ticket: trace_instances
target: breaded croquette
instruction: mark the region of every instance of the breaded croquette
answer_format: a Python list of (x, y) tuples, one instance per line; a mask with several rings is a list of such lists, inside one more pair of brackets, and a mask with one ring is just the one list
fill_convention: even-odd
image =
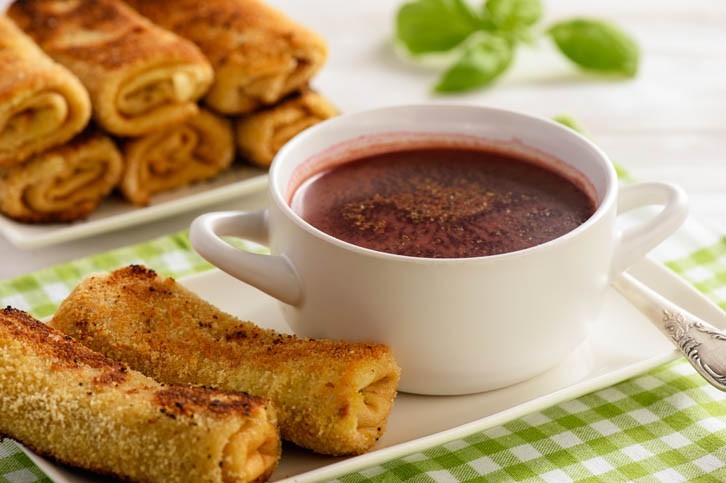
[(171, 279), (163, 277), (142, 266), (130, 266), (108, 274), (92, 275), (83, 280), (62, 304), (52, 320), (53, 326), (112, 358), (125, 362), (135, 369), (166, 383), (192, 383), (209, 385), (231, 390), (242, 390), (270, 399), (277, 410), (282, 438), (320, 453), (337, 455), (362, 453), (370, 449), (383, 432), (395, 397), (400, 371), (388, 346), (372, 343), (352, 343), (300, 338), (267, 330), (224, 313)]
[(71, 337), (54, 330), (23, 312), (10, 307), (0, 310), (0, 434), (16, 439), (37, 453), (67, 464), (132, 481), (165, 482), (244, 482), (265, 480), (275, 468), (280, 454), (280, 443), (274, 412), (265, 400), (239, 392), (214, 390), (205, 387), (164, 385), (85, 347)]
[(213, 70), (206, 58), (194, 44), (152, 23), (119, 0), (68, 1), (64, 0), (26, 0), (12, 2), (6, 14), (52, 58), (76, 75), (89, 93), (95, 122), (108, 133), (123, 137), (136, 137), (186, 120), (198, 111), (196, 101), (207, 91), (213, 80)]

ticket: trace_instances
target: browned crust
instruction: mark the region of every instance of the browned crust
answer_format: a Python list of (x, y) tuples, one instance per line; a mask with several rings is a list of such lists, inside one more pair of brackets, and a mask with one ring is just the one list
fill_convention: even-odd
[[(273, 371), (289, 364), (291, 360), (305, 359), (318, 361), (322, 364), (331, 361), (346, 361), (351, 363), (389, 357), (391, 352), (387, 346), (376, 343), (336, 341), (325, 339), (300, 338), (295, 336), (261, 328), (253, 323), (233, 319), (237, 323), (233, 325), (225, 324), (220, 326), (220, 330), (214, 332), (213, 339), (201, 338), (194, 341), (194, 351), (205, 358), (212, 358), (221, 353), (234, 364), (261, 364)], [(139, 265), (131, 265), (111, 272), (103, 284), (109, 287), (121, 286), (123, 291), (133, 298), (144, 299), (160, 308), (165, 307), (177, 312), (192, 308), (199, 327), (210, 329), (216, 326), (220, 317), (233, 318), (228, 315), (219, 313), (216, 309), (190, 293), (170, 277), (160, 277), (155, 271)], [(184, 329), (186, 321), (179, 318), (169, 318), (164, 320), (170, 329), (177, 328)], [(245, 351), (238, 350), (238, 346), (243, 346)], [(191, 300), (184, 298), (189, 296), (195, 297)]]
[[(0, 310), (0, 326), (16, 340), (27, 346), (31, 351), (52, 359), (57, 367), (76, 369), (83, 367), (100, 370), (101, 374), (92, 380), (96, 386), (117, 386), (125, 381), (131, 371), (128, 366), (88, 348), (73, 338), (39, 321), (24, 311), (8, 306)], [(239, 391), (222, 390), (204, 386), (182, 385), (168, 385), (161, 384), (155, 395), (156, 404), (170, 414), (190, 416), (201, 411), (208, 411), (215, 414), (235, 414), (249, 416), (258, 408), (267, 408), (269, 403), (266, 399)], [(133, 272), (139, 273), (141, 267), (130, 267)]]
[(249, 112), (261, 105), (276, 103), (280, 97), (304, 86), (321, 68), (327, 56), (327, 46), (320, 36), (292, 20), (282, 12), (259, 0), (177, 0), (172, 10), (164, 0), (127, 0), (129, 4), (143, 15), (162, 26), (194, 42), (209, 60), (216, 73), (230, 66), (239, 66), (231, 75), (249, 79), (287, 71), (291, 64), (298, 66), (302, 75), (290, 73), (296, 79), (274, 99), (260, 99), (257, 94), (248, 93), (248, 98), (239, 105), (229, 105), (224, 99), (228, 96), (218, 91), (218, 82), (214, 83), (206, 100), (208, 105), (223, 114), (241, 114)]
[(23, 34), (8, 18), (0, 14), (0, 73), (0, 103), (5, 103), (21, 92), (34, 85), (41, 85), (49, 81), (51, 75), (59, 76), (59, 70), (64, 71), (66, 75), (70, 75), (66, 70), (56, 64), (38, 48), (28, 47)]
[[(128, 201), (140, 206), (148, 205), (152, 195), (214, 178), (229, 167), (234, 159), (234, 138), (232, 125), (230, 121), (207, 110), (200, 108), (198, 113), (182, 123), (171, 126), (140, 137), (124, 140), (120, 145), (123, 152), (125, 163), (118, 189)], [(189, 131), (196, 133), (196, 144), (190, 149), (168, 148), (167, 143)], [(154, 163), (167, 165), (171, 159), (176, 167), (172, 170), (163, 169), (161, 173), (154, 173)]]
[(45, 134), (35, 141), (10, 148), (0, 145), (0, 167), (6, 167), (18, 164), (30, 156), (43, 150), (66, 142), (86, 126), (92, 113), (88, 93), (77, 78), (65, 68), (52, 60), (25, 34), (4, 15), (0, 14), (0, 105), (13, 106), (17, 99), (25, 98), (32, 99), (34, 94), (53, 93), (65, 97), (68, 112), (62, 124), (54, 131)]
[[(268, 168), (280, 147), (280, 140), (286, 142), (304, 130), (339, 114), (338, 109), (324, 97), (312, 89), (306, 88), (300, 91), (292, 93), (273, 106), (266, 106), (248, 115), (237, 118), (235, 126), (235, 139), (238, 152), (246, 161), (263, 168)], [(286, 134), (282, 139), (278, 139), (277, 130), (283, 130)]]
[[(106, 136), (94, 127), (89, 127), (66, 144), (48, 150), (32, 157), (21, 164), (4, 169), (0, 169), (0, 210), (7, 216), (19, 222), (32, 224), (45, 223), (62, 223), (82, 220), (94, 212), (106, 196), (116, 185), (120, 179), (123, 161), (120, 152), (110, 137)], [(70, 162), (79, 156), (83, 156), (84, 151), (94, 149), (104, 149), (107, 155), (108, 164), (115, 174), (110, 175), (111, 180), (107, 184), (105, 191), (94, 198), (87, 198), (76, 204), (72, 208), (55, 211), (40, 212), (32, 210), (20, 193), (21, 199), (14, 199), (10, 193), (17, 188), (27, 188), (10, 186), (23, 176), (24, 171), (40, 166), (44, 163), (45, 159), (57, 156)], [(24, 208), (20, 208), (17, 204), (22, 204)]]
[(262, 106), (246, 116), (242, 116), (236, 119), (241, 120), (249, 118), (253, 118), (258, 115), (270, 114), (285, 106), (289, 106), (298, 107), (306, 111), (311, 115), (320, 117), (322, 121), (340, 114), (339, 109), (335, 106), (326, 98), (316, 90), (307, 85), (299, 90), (288, 94), (277, 103), (273, 105)]
[[(0, 435), (17, 439), (36, 453), (55, 461), (125, 480), (134, 479), (112, 464), (104, 464), (100, 458), (105, 451), (93, 447), (105, 441), (93, 440), (94, 429), (99, 425), (107, 425), (116, 417), (115, 424), (129, 431), (100, 433), (112, 437), (127, 438), (136, 431), (131, 441), (154, 443), (145, 435), (148, 425), (163, 424), (162, 433), (176, 438), (176, 433), (188, 429), (191, 438), (204, 434), (212, 438), (223, 421), (243, 431), (246, 418), (265, 419), (257, 423), (275, 427), (275, 412), (266, 400), (240, 392), (221, 391), (206, 387), (161, 384), (117, 362), (87, 348), (72, 338), (40, 322), (25, 312), (9, 307), (0, 310), (0, 369), (4, 369), (2, 381), (4, 406), (12, 408), (16, 401), (22, 407), (30, 402), (36, 412), (26, 417), (0, 417)], [(180, 467), (200, 477), (200, 471), (219, 471), (215, 464), (204, 460), (203, 453), (195, 455), (195, 442), (190, 440), (186, 453), (186, 465), (168, 465), (166, 461), (158, 461), (159, 465), (174, 468), (174, 479), (193, 480), (178, 473)], [(122, 458), (138, 458), (148, 452), (148, 459), (142, 464), (154, 466), (154, 459), (163, 454), (167, 457), (178, 456), (158, 452), (155, 447), (144, 448), (134, 444), (134, 456), (123, 452)], [(95, 418), (92, 423), (77, 422), (69, 425), (64, 423), (76, 417), (83, 418), (82, 413)], [(39, 391), (27, 389), (28, 381), (36, 386), (40, 380), (49, 384)], [(73, 427), (77, 429), (66, 435), (57, 429)], [(113, 445), (116, 459), (123, 445)], [(273, 464), (262, 477), (267, 478), (275, 468)], [(98, 394), (100, 398), (93, 405), (88, 402)], [(123, 409), (116, 415), (116, 400)], [(81, 414), (75, 413), (71, 408), (81, 408)], [(130, 403), (136, 392), (139, 397)], [(136, 476), (144, 478), (143, 471)], [(106, 411), (99, 416), (96, 411)], [(72, 442), (85, 447), (75, 447)], [(48, 412), (41, 415), (41, 408)], [(205, 429), (197, 431), (201, 424)]]
[(109, 385), (122, 382), (127, 378), (128, 367), (101, 354), (91, 350), (74, 340), (71, 336), (65, 335), (41, 322), (24, 312), (9, 306), (2, 309), (0, 316), (0, 324), (17, 340), (27, 345), (30, 350), (54, 359), (54, 363), (60, 367), (77, 369), (84, 366), (102, 371), (101, 375), (95, 378), (94, 382), (100, 385)]
[[(41, 47), (52, 56), (59, 56), (79, 62), (97, 65), (107, 70), (117, 70), (152, 59), (167, 58), (170, 62), (178, 60), (206, 61), (195, 46), (152, 24), (120, 1), (108, 0), (18, 0), (10, 6), (8, 13), (24, 31), (28, 32)], [(70, 39), (74, 32), (94, 32), (99, 42), (74, 42)]]
[(155, 395), (155, 400), (164, 410), (167, 414), (189, 416), (201, 410), (207, 410), (215, 414), (240, 414), (246, 416), (250, 416), (255, 408), (266, 406), (267, 402), (261, 398), (237, 391), (228, 391), (200, 386), (190, 386), (177, 385), (159, 390)]
[[(147, 17), (197, 44), (214, 66), (226, 63), (238, 56), (252, 55), (262, 57), (277, 54), (282, 51), (295, 51), (311, 48), (311, 38), (315, 39), (315, 48), (325, 49), (324, 45), (316, 34), (289, 19), (284, 13), (258, 0), (214, 0), (202, 2), (195, 0), (176, 0), (174, 9), (169, 9), (169, 3), (162, 0), (128, 0), (128, 4)], [(259, 40), (252, 35), (245, 41), (239, 41), (240, 34), (251, 32), (264, 32), (264, 37)]]
[(59, 212), (40, 215), (41, 214), (20, 214), (20, 215), (4, 213), (8, 217), (18, 222), (26, 224), (40, 224), (67, 223), (77, 221), (81, 221), (87, 218), (96, 208), (99, 204), (84, 203), (76, 209)]
[(269, 398), (276, 407), (282, 437), (320, 453), (334, 455), (359, 454), (370, 449), (383, 432), (395, 396), (400, 371), (388, 346), (370, 342), (351, 342), (301, 338), (268, 330), (226, 314), (178, 284), (174, 279), (160, 276), (143, 266), (129, 266), (110, 273), (91, 276), (85, 279), (61, 305), (52, 321), (53, 326), (76, 337), (89, 346), (165, 382), (205, 384), (235, 390), (243, 390)]
[[(21, 28), (34, 39), (47, 54), (73, 72), (80, 80), (89, 92), (96, 121), (116, 136), (138, 136), (187, 119), (197, 112), (196, 100), (206, 92), (213, 80), (213, 71), (206, 58), (193, 43), (152, 23), (119, 0), (22, 0), (11, 5), (7, 13)], [(139, 111), (124, 111), (124, 96), (130, 93), (134, 93)], [(141, 85), (137, 91), (133, 90), (134, 81), (145, 78), (148, 76), (150, 91)], [(181, 91), (177, 92), (177, 81), (182, 82)], [(154, 100), (154, 95), (162, 96)]]

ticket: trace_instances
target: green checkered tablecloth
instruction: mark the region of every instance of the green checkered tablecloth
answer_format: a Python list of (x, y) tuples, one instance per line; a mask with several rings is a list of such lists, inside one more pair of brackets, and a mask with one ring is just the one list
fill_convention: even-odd
[[(344, 476), (335, 481), (350, 483), (364, 481), (388, 482), (503, 481), (536, 481), (557, 482), (580, 481), (698, 481), (709, 482), (726, 481), (726, 395), (710, 387), (682, 359), (632, 379), (485, 431)], [(88, 273), (109, 270), (131, 263), (143, 263), (166, 275), (182, 277), (212, 268), (190, 248), (186, 232), (173, 235), (43, 270), (0, 284), (0, 303), (28, 311), (37, 317), (48, 317), (80, 279)], [(726, 310), (726, 238), (690, 219), (685, 227), (658, 248), (654, 255)], [(0, 482), (24, 483), (49, 480), (19, 449), (14, 442), (7, 440), (0, 444)]]

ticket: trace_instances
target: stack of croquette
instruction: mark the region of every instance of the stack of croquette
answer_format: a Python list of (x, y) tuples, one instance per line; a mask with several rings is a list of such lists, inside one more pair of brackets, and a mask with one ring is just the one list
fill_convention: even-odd
[(148, 205), (153, 194), (214, 177), (234, 163), (235, 147), (244, 161), (267, 168), (278, 149), (297, 133), (337, 113), (332, 104), (307, 86), (328, 56), (323, 39), (259, 0), (176, 1), (170, 9), (168, 2), (153, 0), (123, 2), (119, 0), (22, 0), (11, 5), (6, 16), (0, 16), (0, 209), (6, 216), (28, 223), (65, 222), (87, 217), (115, 187), (134, 205)]

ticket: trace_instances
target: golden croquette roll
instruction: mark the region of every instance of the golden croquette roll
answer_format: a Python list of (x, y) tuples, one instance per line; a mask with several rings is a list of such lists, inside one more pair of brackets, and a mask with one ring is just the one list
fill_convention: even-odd
[(241, 156), (253, 164), (262, 167), (269, 167), (274, 157), (281, 147), (296, 135), (309, 127), (335, 116), (340, 112), (325, 98), (313, 90), (306, 90), (287, 99), (278, 104), (240, 118), (236, 121), (235, 132), (237, 148)]
[(261, 106), (274, 104), (287, 95), (305, 86), (323, 65), (327, 57), (327, 47), (321, 37), (290, 19), (284, 14), (260, 0), (177, 0), (172, 8), (164, 0), (127, 0), (129, 4), (154, 22), (194, 42), (209, 59), (215, 71), (215, 79), (205, 99), (206, 103), (217, 112), (227, 115), (237, 115), (251, 112)]
[(67, 141), (83, 129), (90, 119), (91, 107), (88, 93), (79, 80), (65, 68), (52, 60), (27, 36), (5, 16), (0, 13), (0, 168), (17, 164), (34, 154)]
[(153, 194), (181, 187), (191, 183), (212, 178), (230, 166), (234, 158), (234, 144), (231, 123), (227, 120), (201, 108), (196, 115), (186, 121), (140, 137), (126, 140), (121, 143), (124, 156), (124, 171), (120, 185), (120, 189), (125, 198), (137, 205), (147, 205)]
[(0, 170), (0, 212), (18, 221), (29, 223), (66, 222), (81, 219), (92, 213), (118, 183), (122, 172), (123, 162), (119, 151), (111, 139), (95, 130), (89, 129), (66, 144), (35, 155), (21, 164)]
[(54, 59), (67, 67), (80, 79), (90, 93), (94, 117), (97, 123), (110, 133), (119, 136), (138, 136), (186, 119), (198, 111), (196, 102), (207, 90), (213, 80), (213, 72), (207, 60), (194, 44), (153, 24), (119, 0), (26, 0), (14, 2), (8, 10), (8, 15)]
[(171, 279), (140, 266), (130, 266), (107, 274), (91, 275), (81, 282), (61, 305), (52, 320), (53, 327), (77, 338), (90, 347), (164, 382), (205, 384), (230, 390), (243, 390), (269, 399), (276, 408), (282, 438), (319, 453), (334, 455), (359, 454), (369, 450), (384, 431), (396, 392), (400, 371), (389, 348), (381, 344), (304, 339), (267, 330), (224, 313)]
[(164, 482), (240, 482), (259, 481), (268, 477), (276, 466), (280, 453), (280, 442), (274, 412), (265, 400), (242, 393), (191, 386), (164, 385), (94, 351), (18, 310), (8, 307), (0, 311), (0, 434), (16, 439), (37, 453), (70, 465), (132, 481)]

